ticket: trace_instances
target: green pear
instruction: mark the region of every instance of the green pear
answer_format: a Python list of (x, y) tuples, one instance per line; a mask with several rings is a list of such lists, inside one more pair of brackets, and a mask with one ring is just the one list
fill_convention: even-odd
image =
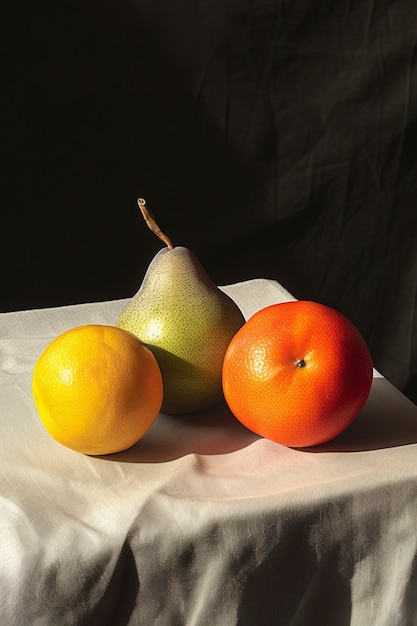
[(162, 413), (190, 413), (202, 411), (218, 404), (223, 398), (221, 379), (223, 361), (226, 350), (232, 338), (245, 321), (242, 313), (236, 303), (211, 280), (197, 258), (189, 249), (179, 246), (174, 247), (169, 239), (159, 228), (149, 214), (143, 199), (139, 199), (138, 203), (147, 224), (168, 246), (157, 253), (149, 265), (140, 288), (119, 314), (116, 325), (133, 333), (153, 351), (161, 370), (164, 390)]

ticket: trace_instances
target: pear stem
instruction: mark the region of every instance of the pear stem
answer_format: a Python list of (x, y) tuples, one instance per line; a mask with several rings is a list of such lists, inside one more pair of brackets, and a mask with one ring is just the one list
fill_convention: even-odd
[(153, 218), (150, 214), (146, 206), (146, 201), (142, 198), (138, 198), (137, 202), (140, 209), (143, 217), (147, 225), (153, 233), (155, 233), (167, 246), (169, 250), (172, 250), (174, 247), (169, 237), (163, 233)]

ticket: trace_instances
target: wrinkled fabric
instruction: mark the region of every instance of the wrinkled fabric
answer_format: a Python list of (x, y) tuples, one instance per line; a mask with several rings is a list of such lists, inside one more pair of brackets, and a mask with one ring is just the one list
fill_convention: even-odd
[[(223, 406), (198, 415), (172, 416), (161, 414), (145, 437), (126, 452), (95, 458), (62, 447), (45, 432), (31, 398), (31, 373), (39, 354), (57, 334), (84, 323), (114, 324), (126, 299), (62, 307), (0, 314), (0, 622), (2, 626), (226, 626), (304, 626), (311, 623), (326, 626), (413, 626), (417, 620), (417, 408), (375, 370), (371, 394), (361, 414), (343, 434), (331, 442), (306, 450), (289, 449), (249, 433)], [(246, 318), (263, 306), (294, 298), (275, 281), (259, 279), (222, 287), (240, 306)]]

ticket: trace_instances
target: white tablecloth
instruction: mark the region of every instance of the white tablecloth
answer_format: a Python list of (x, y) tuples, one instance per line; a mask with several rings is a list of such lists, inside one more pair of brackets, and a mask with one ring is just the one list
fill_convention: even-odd
[[(31, 398), (31, 375), (38, 355), (54, 337), (66, 329), (86, 323), (114, 324), (124, 300), (0, 314), (0, 590), (0, 626), (317, 626), (413, 626), (417, 621), (417, 408), (376, 371), (368, 403), (353, 424), (340, 437), (324, 445), (306, 450), (290, 449), (255, 436), (240, 425), (224, 407), (195, 416), (160, 416), (143, 440), (125, 452), (102, 458), (88, 457), (61, 446), (44, 431)], [(259, 279), (223, 288), (241, 307), (246, 317), (267, 304), (293, 298), (275, 281)]]

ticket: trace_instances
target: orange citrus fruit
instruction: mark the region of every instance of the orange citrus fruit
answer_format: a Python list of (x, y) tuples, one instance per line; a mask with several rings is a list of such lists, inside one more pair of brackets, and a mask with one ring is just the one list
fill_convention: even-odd
[(255, 433), (276, 442), (292, 447), (308, 447), (331, 440), (345, 430), (362, 409), (369, 395), (373, 374), (372, 359), (365, 341), (357, 328), (343, 315), (332, 308), (312, 301), (295, 301), (271, 305), (255, 313), (232, 338), (225, 355), (222, 377), (224, 396), (231, 411), (242, 424)]
[(139, 440), (150, 427), (156, 418), (162, 405), (163, 391), (161, 372), (153, 354), (138, 338), (129, 332), (113, 326), (91, 324), (73, 328), (56, 337), (39, 356), (33, 371), (32, 389), (35, 405), (45, 428), (50, 435), (64, 446), (89, 455), (108, 454), (127, 449)]

